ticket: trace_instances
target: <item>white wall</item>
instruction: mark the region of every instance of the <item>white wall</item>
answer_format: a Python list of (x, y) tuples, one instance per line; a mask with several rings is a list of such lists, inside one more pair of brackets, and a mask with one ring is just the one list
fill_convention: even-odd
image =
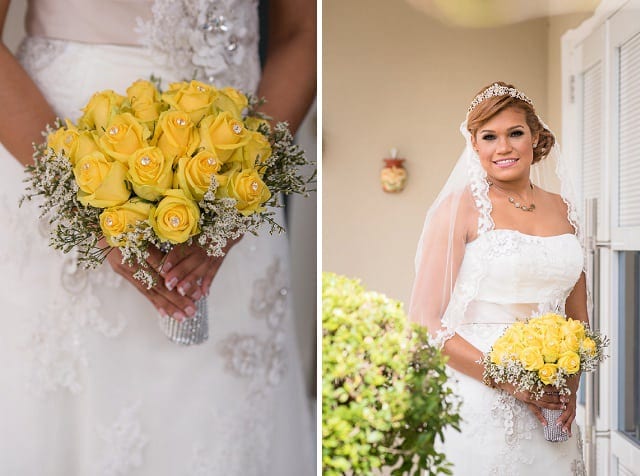
[[(564, 19), (561, 25), (554, 19), (542, 18), (499, 28), (469, 29), (446, 26), (401, 1), (375, 0), (325, 0), (323, 10), (323, 258), (322, 269), (361, 278), (366, 286), (407, 302), (413, 278), (413, 257), (426, 210), (447, 178), (464, 145), (458, 128), (465, 116), (468, 105), (478, 90), (497, 79), (513, 83), (533, 99), (538, 112), (552, 128), (560, 129), (558, 113), (560, 88), (559, 56), (550, 65), (549, 50), (559, 48), (559, 30), (578, 23), (586, 14)], [(392, 196), (380, 190), (379, 177), (382, 161), (391, 147), (398, 147), (401, 157), (405, 157), (410, 180), (404, 192)], [(551, 108), (555, 115), (546, 117)], [(549, 87), (551, 73), (554, 85)]]

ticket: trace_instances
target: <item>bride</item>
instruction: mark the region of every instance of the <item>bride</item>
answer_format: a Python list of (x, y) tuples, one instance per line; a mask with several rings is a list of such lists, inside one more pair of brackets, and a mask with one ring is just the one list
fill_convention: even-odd
[[(549, 388), (542, 399), (536, 400), (527, 392), (517, 392), (511, 384), (483, 383), (482, 356), (509, 325), (517, 320), (550, 311), (558, 311), (588, 324), (586, 281), (583, 269), (584, 255), (575, 208), (575, 196), (553, 135), (536, 114), (531, 100), (512, 85), (498, 82), (483, 89), (473, 100), (461, 129), (466, 141), (466, 148), (444, 188), (428, 212), (416, 257), (416, 275), (409, 310), (411, 319), (428, 327), (431, 334), (441, 345), (456, 382), (456, 392), (461, 400), (461, 431), (448, 431), (445, 435), (443, 449), (456, 475), (552, 476), (585, 475), (579, 429), (575, 423), (578, 377), (568, 379), (572, 395), (560, 397)], [(546, 423), (541, 411), (542, 407), (563, 411), (556, 423), (572, 436), (566, 442), (552, 443), (544, 439), (542, 426)], [(560, 195), (547, 191), (554, 181), (560, 184)]]
[[(23, 166), (31, 163), (32, 143), (43, 141), (40, 132), (58, 116), (76, 120), (93, 93), (108, 88), (122, 94), (134, 80), (160, 77), (165, 88), (170, 82), (193, 78), (254, 93), (269, 100), (263, 111), (278, 120), (287, 120), (294, 131), (302, 120), (315, 92), (315, 5), (305, 0), (270, 0), (268, 50), (262, 72), (258, 57), (259, 12), (256, 0), (73, 0), (28, 0), (27, 35), (16, 58), (0, 44), (0, 136), (3, 171), (0, 181), (0, 205), (4, 222), (0, 235), (0, 301), (3, 305), (3, 323), (0, 338), (0, 424), (0, 466), (3, 474), (102, 475), (315, 475), (311, 452), (311, 432), (288, 298), (287, 238), (265, 233), (241, 238), (222, 260), (209, 258), (196, 247), (184, 246), (167, 256), (162, 272), (164, 284), (148, 290), (131, 277), (135, 270), (122, 266), (116, 250), (109, 255), (109, 264), (89, 273), (77, 267), (72, 257), (59, 255), (47, 246), (47, 224), (38, 222), (36, 207), (16, 207), (22, 192)], [(193, 315), (196, 300), (208, 294), (210, 337), (205, 344), (186, 347), (169, 341), (157, 326), (159, 312), (180, 319)], [(0, 25), (4, 24), (10, 0), (0, 0)]]

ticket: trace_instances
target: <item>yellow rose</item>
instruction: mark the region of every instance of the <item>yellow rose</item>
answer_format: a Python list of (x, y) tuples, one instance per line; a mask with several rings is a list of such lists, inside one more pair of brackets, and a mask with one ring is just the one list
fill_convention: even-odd
[(581, 343), (581, 349), (589, 355), (593, 357), (596, 353), (597, 349), (596, 344), (594, 340), (588, 337), (586, 337)]
[(542, 382), (547, 385), (552, 384), (555, 382), (557, 375), (557, 369), (558, 371), (557, 365), (549, 363), (545, 363), (538, 371), (538, 375)]
[(159, 238), (163, 241), (167, 241), (174, 244), (186, 242), (190, 237), (199, 233), (199, 220), (200, 214), (198, 206), (194, 201), (187, 198), (182, 190), (172, 190), (165, 191), (164, 198), (151, 210), (150, 220), (153, 228)]
[(529, 347), (534, 346), (541, 349), (542, 343), (542, 335), (540, 329), (533, 326), (526, 326), (523, 331), (523, 341), (525, 346)]
[(127, 172), (126, 166), (116, 161), (110, 161), (101, 152), (96, 151), (78, 160), (74, 168), (74, 176), (79, 187), (78, 196), (79, 201), (85, 206), (89, 205), (100, 208), (106, 208), (122, 204), (129, 198), (130, 193), (125, 180)]
[(525, 369), (529, 371), (535, 371), (540, 369), (544, 364), (544, 360), (542, 355), (539, 349), (535, 347), (528, 347), (523, 349), (519, 357), (520, 360)]
[(543, 322), (551, 322), (559, 325), (567, 321), (566, 320), (565, 318), (559, 314), (553, 312), (549, 312), (538, 317), (534, 319)]
[(490, 356), (491, 362), (497, 365), (502, 365), (508, 354), (506, 346), (496, 340), (490, 352)]
[(164, 156), (175, 164), (180, 157), (185, 156), (191, 156), (197, 148), (199, 143), (199, 136), (193, 122), (190, 117), (186, 112), (178, 111), (165, 111), (160, 116), (154, 133), (153, 144), (162, 150)]
[(219, 96), (217, 89), (210, 85), (195, 80), (188, 83), (174, 83), (170, 86), (169, 90), (162, 95), (162, 99), (176, 109), (187, 113), (195, 125), (204, 117), (211, 112), (212, 106)]
[[(265, 136), (257, 132), (252, 131), (248, 133), (250, 138), (248, 142), (244, 147), (244, 157), (246, 166), (250, 167), (254, 167), (265, 162), (271, 156), (272, 150), (271, 145)], [(515, 329), (514, 332), (518, 330), (520, 329)]]
[(149, 135), (148, 129), (143, 125), (130, 113), (123, 113), (112, 118), (107, 127), (106, 133), (100, 137), (99, 142), (102, 149), (109, 156), (125, 164), (128, 163), (129, 158), (136, 150), (144, 148), (148, 146), (147, 140)]
[(248, 107), (248, 101), (246, 96), (234, 88), (227, 87), (219, 90), (219, 95), (215, 102), (216, 108), (220, 111), (227, 111), (233, 115), (236, 119), (240, 120), (242, 117), (242, 111)]
[(178, 167), (174, 179), (174, 188), (178, 187), (185, 192), (185, 196), (196, 201), (200, 201), (208, 189), (211, 182), (211, 177), (219, 172), (222, 164), (211, 151), (202, 150), (192, 158), (186, 157), (179, 158)]
[(249, 117), (245, 118), (244, 122), (247, 129), (254, 131), (257, 131), (260, 125), (265, 125), (270, 132), (271, 128), (269, 121), (264, 119), (254, 116)]
[(563, 335), (572, 334), (576, 336), (578, 340), (582, 340), (585, 336), (585, 328), (582, 322), (578, 320), (576, 320), (569, 318), (561, 327), (561, 331)]
[(53, 149), (55, 153), (60, 154), (62, 151), (68, 158), (69, 152), (73, 144), (77, 141), (78, 133), (77, 129), (67, 120), (67, 126), (63, 126), (48, 134), (47, 139), (47, 147)]
[(96, 129), (100, 135), (105, 131), (112, 118), (119, 113), (119, 109), (126, 98), (118, 94), (111, 90), (105, 90), (94, 94), (86, 106), (82, 110), (85, 114), (78, 120), (79, 128)]
[(133, 229), (138, 222), (143, 222), (149, 219), (150, 210), (152, 205), (145, 201), (138, 199), (132, 199), (122, 205), (105, 209), (100, 216), (100, 225), (106, 240), (109, 245), (113, 247), (123, 246), (126, 241), (122, 238), (117, 241), (115, 237)]
[(577, 352), (580, 347), (580, 342), (575, 334), (572, 333), (564, 335), (564, 336), (560, 343), (560, 351), (563, 352), (569, 351), (573, 352)]
[(558, 367), (564, 370), (569, 374), (573, 374), (577, 373), (580, 369), (580, 358), (578, 354), (574, 352), (570, 351), (566, 351), (561, 354), (558, 359)]
[(159, 199), (165, 191), (171, 188), (173, 180), (172, 161), (166, 159), (160, 149), (156, 147), (148, 147), (138, 150), (130, 157), (128, 162), (129, 168), (128, 178), (132, 185), (135, 193), (140, 197), (150, 201), (155, 201)]
[(522, 337), (521, 330), (513, 328), (508, 328), (505, 332), (501, 338), (503, 345), (512, 348), (515, 346), (522, 346), (523, 342), (522, 341)]
[(159, 116), (162, 106), (159, 93), (154, 84), (149, 81), (143, 80), (138, 80), (130, 85), (126, 92), (129, 99), (134, 116), (142, 122), (148, 122), (155, 121)]
[(222, 112), (217, 116), (207, 116), (201, 121), (199, 129), (200, 130), (201, 146), (207, 149), (214, 151), (219, 159), (225, 162), (236, 150), (240, 149), (249, 142), (250, 137), (242, 122), (236, 119), (229, 112)]
[(221, 196), (227, 196), (237, 200), (236, 206), (239, 212), (246, 216), (250, 215), (255, 212), (262, 210), (261, 206), (271, 197), (271, 193), (259, 176), (255, 170), (247, 170), (239, 172), (231, 172), (228, 176), (228, 181), (226, 187), (218, 187)]
[(560, 353), (560, 341), (561, 341), (559, 332), (557, 332), (555, 328), (551, 328), (546, 330), (542, 344), (542, 354), (544, 358), (545, 362), (550, 363), (556, 362)]

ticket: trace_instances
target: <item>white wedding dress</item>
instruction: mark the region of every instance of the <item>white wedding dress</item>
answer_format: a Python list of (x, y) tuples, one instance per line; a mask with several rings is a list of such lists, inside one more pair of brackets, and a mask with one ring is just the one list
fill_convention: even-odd
[[(512, 322), (554, 309), (564, 313), (564, 303), (582, 271), (583, 261), (582, 249), (576, 236), (571, 234), (543, 237), (527, 235), (513, 230), (491, 229), (480, 234), (478, 238), (467, 245), (448, 312), (464, 312), (464, 317), (456, 332), (484, 353), (489, 351), (493, 343)], [(567, 442), (553, 443), (545, 440), (542, 425), (526, 406), (507, 393), (493, 389), (455, 370), (451, 370), (454, 377), (456, 393), (461, 399), (461, 431), (447, 430), (442, 448), (453, 465), (453, 475), (458, 476), (553, 476), (586, 475), (582, 455), (582, 444), (579, 429), (575, 422), (572, 427), (572, 436)], [(460, 310), (456, 305), (461, 295), (474, 295), (465, 310)]]
[[(76, 268), (73, 258), (48, 249), (46, 225), (38, 221), (35, 206), (17, 207), (25, 172), (16, 160), (1, 149), (0, 208), (4, 222), (0, 230), (0, 300), (3, 309), (0, 342), (0, 474), (68, 476), (103, 475), (136, 475), (303, 476), (315, 474), (309, 410), (298, 359), (288, 292), (288, 249), (286, 236), (246, 236), (228, 254), (212, 286), (209, 301), (210, 338), (205, 344), (189, 347), (170, 342), (159, 328), (156, 310), (107, 265), (91, 273)], [(28, 27), (32, 36), (21, 46), (20, 59), (59, 116), (76, 119), (93, 92), (108, 88), (121, 93), (137, 78), (160, 77), (164, 83), (196, 76), (222, 87), (229, 85), (248, 91), (255, 90), (259, 78), (257, 2), (250, 0), (155, 0), (74, 0), (70, 2), (31, 0)]]

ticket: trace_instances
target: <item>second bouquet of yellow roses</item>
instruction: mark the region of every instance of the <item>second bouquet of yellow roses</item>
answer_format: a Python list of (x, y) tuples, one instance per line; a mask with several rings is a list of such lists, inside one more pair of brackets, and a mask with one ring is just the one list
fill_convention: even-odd
[[(483, 358), (485, 382), (498, 384), (506, 382), (512, 384), (519, 391), (528, 391), (536, 398), (542, 398), (546, 386), (554, 386), (560, 395), (567, 395), (572, 392), (567, 385), (567, 378), (582, 372), (595, 370), (600, 362), (605, 358), (604, 349), (608, 344), (607, 339), (587, 326), (583, 322), (554, 313), (548, 313), (530, 319), (525, 322), (515, 322), (496, 340), (491, 349)], [(549, 429), (545, 428), (545, 436), (551, 441), (561, 441), (566, 439), (566, 434), (553, 434), (554, 428), (551, 424)], [(548, 414), (553, 418), (554, 413), (549, 410)]]
[[(89, 267), (102, 263), (111, 247), (119, 247), (125, 262), (138, 268), (135, 277), (150, 286), (154, 286), (156, 277), (146, 262), (150, 245), (168, 251), (175, 245), (195, 240), (212, 256), (223, 256), (226, 242), (248, 232), (255, 233), (264, 222), (271, 224), (271, 232), (282, 230), (268, 207), (279, 206), (279, 194), (306, 193), (311, 179), (300, 176), (299, 167), (307, 164), (303, 154), (295, 145), (286, 124), (279, 123), (272, 127), (256, 109), (260, 102), (232, 88), (219, 88), (197, 81), (172, 83), (164, 93), (153, 81), (138, 80), (129, 86), (124, 96), (108, 89), (93, 95), (76, 125), (68, 120), (47, 131), (46, 143), (36, 146), (33, 166), (27, 167), (27, 200), (39, 195), (44, 199), (40, 206), (52, 225), (50, 245), (65, 252), (76, 250), (79, 261)], [(110, 247), (99, 247), (103, 236)]]

